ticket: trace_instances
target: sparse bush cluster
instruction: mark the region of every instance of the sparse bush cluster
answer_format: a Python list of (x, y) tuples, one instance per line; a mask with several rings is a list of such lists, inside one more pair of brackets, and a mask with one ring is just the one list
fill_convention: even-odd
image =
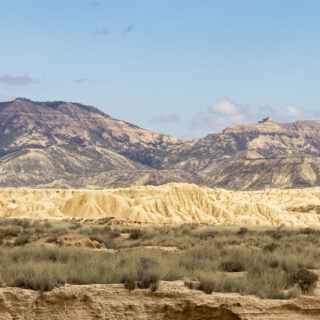
[[(130, 291), (138, 289), (158, 290), (160, 281), (170, 281), (187, 279), (184, 284), (189, 288), (202, 291), (208, 294), (215, 292), (236, 292), (242, 294), (253, 294), (263, 298), (274, 298), (281, 299), (292, 298), (302, 294), (312, 294), (318, 280), (318, 274), (312, 269), (320, 269), (320, 231), (311, 229), (288, 229), (244, 228), (192, 225), (148, 227), (111, 226), (110, 220), (97, 222), (61, 221), (38, 221), (13, 219), (12, 220), (0, 219), (0, 278), (3, 286), (11, 286), (43, 291), (47, 291), (65, 284), (121, 283)], [(81, 247), (78, 242), (65, 243), (66, 239), (74, 239), (83, 239)], [(112, 252), (106, 249), (117, 249)]]
[(291, 284), (296, 285), (300, 288), (303, 293), (310, 293), (315, 288), (316, 284), (319, 279), (319, 276), (315, 273), (307, 269), (303, 268), (293, 272), (290, 276), (290, 278)]
[(135, 266), (133, 270), (131, 270), (129, 274), (125, 274), (122, 281), (127, 289), (131, 291), (137, 288), (142, 289), (149, 289), (153, 292), (159, 289), (160, 281), (160, 273), (159, 268), (160, 264), (155, 260), (151, 259), (147, 257), (140, 257), (137, 261)]

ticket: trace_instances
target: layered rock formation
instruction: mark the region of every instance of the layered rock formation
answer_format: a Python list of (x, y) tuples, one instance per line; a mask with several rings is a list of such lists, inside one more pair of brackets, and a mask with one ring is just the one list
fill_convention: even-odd
[(218, 134), (211, 134), (204, 138), (190, 141), (181, 141), (165, 135), (152, 132), (113, 118), (93, 107), (76, 103), (58, 102), (36, 102), (21, 98), (0, 104), (0, 186), (73, 187), (120, 187), (132, 185), (159, 185), (170, 182), (185, 182), (231, 189), (262, 189), (266, 187), (303, 187), (320, 185), (320, 121), (305, 121), (288, 124), (276, 123), (267, 118), (257, 124), (235, 125)]
[(33, 291), (14, 288), (6, 288), (0, 289), (0, 320), (89, 320), (93, 319), (100, 320), (147, 320), (152, 319), (163, 320), (266, 320), (281, 320), (285, 319), (296, 320), (314, 320), (320, 318), (320, 297), (301, 297), (297, 299), (288, 301), (282, 300), (263, 300), (253, 297), (242, 296), (234, 294), (215, 294), (207, 295), (198, 291), (194, 291), (184, 288), (182, 283), (168, 283), (162, 282), (159, 291), (152, 293), (148, 290), (137, 290), (130, 293), (120, 285), (67, 286), (43, 294)]
[(107, 217), (112, 217), (116, 220), (132, 223), (152, 223), (156, 224), (169, 223), (173, 224), (188, 223), (205, 223), (227, 225), (254, 226), (265, 226), (320, 227), (320, 188), (281, 190), (270, 189), (263, 191), (228, 191), (220, 189), (212, 189), (189, 184), (177, 184), (173, 183), (156, 187), (150, 186), (141, 186), (118, 189), (94, 190), (42, 189), (9, 188), (0, 190), (0, 216), (15, 218), (62, 218), (95, 219)]
[[(169, 144), (176, 144), (176, 140), (167, 136), (147, 131), (123, 121), (114, 119), (95, 108), (74, 103), (56, 102), (41, 103), (19, 98), (13, 101), (0, 104), (0, 186), (38, 185), (51, 184), (63, 185), (96, 184), (95, 177), (104, 173), (115, 172), (111, 175), (110, 182), (116, 184), (123, 175), (126, 179), (123, 184), (132, 183), (136, 178), (128, 179), (124, 172), (132, 172), (140, 177), (137, 172), (149, 170), (160, 161), (161, 151)], [(158, 154), (154, 156), (154, 150), (160, 150)], [(101, 183), (107, 183), (102, 178)]]
[(261, 189), (267, 187), (302, 187), (318, 185), (320, 181), (320, 121), (305, 121), (288, 124), (275, 123), (270, 118), (259, 123), (247, 125), (236, 125), (225, 129), (221, 134), (213, 134), (191, 143), (185, 143), (183, 147), (171, 147), (176, 152), (171, 152), (170, 164), (175, 163), (173, 167), (188, 171), (195, 171), (205, 180), (207, 185), (235, 189)]

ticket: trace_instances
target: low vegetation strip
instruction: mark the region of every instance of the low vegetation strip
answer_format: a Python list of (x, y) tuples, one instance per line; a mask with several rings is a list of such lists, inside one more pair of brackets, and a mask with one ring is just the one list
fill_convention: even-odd
[[(301, 294), (313, 294), (318, 278), (316, 270), (320, 268), (320, 231), (311, 229), (249, 229), (233, 227), (222, 227), (190, 225), (138, 228), (134, 226), (112, 226), (106, 222), (47, 221), (12, 220), (2, 219), (0, 223), (1, 254), (0, 269), (0, 280), (2, 286), (18, 287), (43, 291), (47, 291), (66, 284), (98, 284), (123, 283), (128, 290), (143, 289), (157, 290), (161, 281), (185, 280), (186, 287), (199, 290), (209, 294), (213, 292), (236, 292), (242, 294), (253, 294), (263, 298), (272, 298), (283, 299), (295, 297)], [(162, 250), (161, 247), (174, 247), (178, 250)]]

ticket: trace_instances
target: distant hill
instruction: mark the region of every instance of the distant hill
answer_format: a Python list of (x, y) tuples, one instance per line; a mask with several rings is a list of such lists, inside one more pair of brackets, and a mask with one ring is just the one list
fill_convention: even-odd
[(190, 143), (186, 143), (181, 147), (172, 147), (176, 151), (171, 153), (170, 166), (179, 169), (190, 172), (195, 172), (206, 181), (207, 186), (215, 186), (233, 189), (259, 189), (267, 187), (303, 187), (320, 185), (320, 121), (304, 121), (286, 124), (275, 123), (269, 118), (256, 124), (242, 125), (236, 125), (225, 129), (222, 133), (209, 135), (204, 138)]
[(96, 108), (77, 103), (59, 102), (37, 102), (22, 98), (18, 98), (13, 101), (0, 103), (0, 186), (67, 187), (119, 187), (133, 185), (158, 185), (170, 182), (192, 182), (200, 185), (217, 186), (232, 189), (258, 189), (268, 187), (302, 187), (320, 185), (320, 121), (305, 121), (286, 124), (277, 123), (268, 118), (256, 124), (238, 125), (227, 128), (221, 133), (208, 135), (204, 138), (190, 141), (182, 141), (169, 136), (145, 130), (127, 122), (115, 119)]

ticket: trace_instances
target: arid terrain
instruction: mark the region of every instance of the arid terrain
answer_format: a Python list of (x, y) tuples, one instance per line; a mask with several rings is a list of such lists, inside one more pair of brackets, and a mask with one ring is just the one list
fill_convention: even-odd
[(121, 120), (115, 119), (95, 108), (77, 103), (58, 102), (35, 102), (22, 98), (0, 104), (0, 319), (18, 320), (49, 319), (177, 319), (206, 320), (261, 319), (320, 319), (320, 291), (319, 287), (320, 257), (320, 121), (305, 121), (286, 124), (275, 122), (268, 118), (254, 124), (235, 125), (200, 139), (186, 141), (146, 130)]
[(152, 319), (215, 319), (219, 320), (240, 319), (318, 319), (320, 315), (320, 294), (319, 283), (320, 257), (320, 231), (309, 228), (257, 228), (206, 226), (186, 224), (177, 226), (131, 226), (115, 224), (112, 219), (89, 220), (85, 221), (12, 219), (2, 218), (0, 222), (0, 253), (2, 258), (0, 262), (1, 285), (0, 292), (0, 319), (54, 319), (58, 320), (73, 319)]
[(213, 189), (190, 184), (182, 184), (172, 183), (167, 185), (157, 186), (137, 186), (125, 188), (96, 190), (60, 189), (0, 188), (0, 216), (8, 218), (55, 219), (74, 219), (83, 220), (109, 218), (122, 223), (158, 224), (171, 224), (196, 223), (222, 225), (254, 226), (320, 227), (320, 188), (288, 189), (269, 189), (258, 191), (230, 191), (222, 189)]
[(320, 1), (267, 0), (200, 1), (164, 0), (0, 0), (0, 313), (0, 320), (320, 320), (320, 101), (317, 85), (320, 81)]
[(79, 188), (120, 187), (136, 185), (160, 185), (171, 182), (184, 182), (230, 189), (261, 189), (267, 187), (287, 188), (292, 187), (307, 187), (320, 185), (320, 121), (302, 121), (285, 124), (275, 122), (269, 119), (253, 124), (244, 124), (231, 126), (219, 133), (210, 134), (204, 138), (185, 141), (147, 130), (121, 120), (114, 119), (96, 108), (80, 104), (60, 101), (50, 102), (37, 102), (22, 98), (0, 103), (0, 186), (5, 187), (23, 186), (28, 187), (70, 187)]

